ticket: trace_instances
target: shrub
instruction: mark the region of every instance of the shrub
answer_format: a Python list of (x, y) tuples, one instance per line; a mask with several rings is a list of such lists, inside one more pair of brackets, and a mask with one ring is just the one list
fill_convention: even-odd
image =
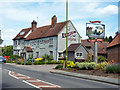
[(43, 58), (37, 58), (34, 60), (39, 61), (43, 60)]
[(13, 60), (12, 63), (15, 63), (17, 61)]
[(26, 65), (32, 65), (32, 62), (28, 61), (27, 60)]
[(38, 65), (38, 61), (34, 61), (33, 63), (34, 65)]
[(110, 64), (106, 66), (105, 71), (107, 73), (120, 73), (120, 64)]
[(102, 63), (98, 63), (94, 69), (97, 70), (101, 70), (99, 69), (104, 70), (105, 70), (105, 67), (110, 63), (104, 62), (100, 62)]
[(63, 61), (65, 60), (59, 60), (58, 59), (57, 64), (63, 64)]
[(19, 62), (18, 60), (17, 64), (21, 64), (20, 60)]
[(87, 56), (87, 62), (92, 62), (92, 54), (90, 52)]
[(45, 64), (45, 62), (43, 61), (39, 62), (38, 61), (38, 65)]
[(75, 65), (73, 61), (67, 61), (66, 63), (66, 67), (71, 67), (71, 68), (75, 67)]
[(52, 57), (50, 55), (46, 54), (42, 56), (43, 60), (46, 60), (44, 59), (48, 60), (52, 60)]
[(103, 62), (107, 60), (104, 56), (99, 56), (98, 59), (99, 62)]
[(54, 68), (57, 69), (62, 69), (62, 65), (58, 65)]
[(9, 58), (13, 59), (11, 60), (16, 60), (17, 57), (17, 59), (21, 57), (18, 55), (11, 55)]
[(79, 62), (75, 62), (75, 67), (79, 68), (78, 67)]
[(82, 62), (84, 63), (76, 63), (76, 65), (79, 69), (84, 70), (91, 70), (95, 68), (96, 64), (97, 63), (91, 62), (92, 63), (88, 63)]
[(56, 64), (57, 63), (54, 59), (53, 61), (52, 59), (51, 64)]

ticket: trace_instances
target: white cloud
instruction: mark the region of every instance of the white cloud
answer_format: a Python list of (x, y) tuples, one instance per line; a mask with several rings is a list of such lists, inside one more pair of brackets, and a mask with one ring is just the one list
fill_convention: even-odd
[(3, 45), (7, 45), (12, 44), (12, 39), (18, 34), (18, 30), (12, 29), (7, 29), (5, 30), (1, 30), (1, 38), (4, 40)]
[[(20, 31), (20, 27), (23, 28), (25, 28), (24, 25), (25, 22), (29, 24), (34, 19), (36, 20), (38, 16), (38, 25), (39, 27), (45, 25), (49, 24), (51, 23), (51, 19), (52, 15), (56, 14), (58, 18), (58, 22), (60, 21), (64, 21), (65, 19), (65, 3), (56, 2), (50, 3), (52, 4), (47, 3), (41, 3), (41, 2), (36, 4), (28, 2), (29, 3), (17, 3), (4, 2), (0, 3), (0, 25), (4, 25), (5, 28), (3, 28), (4, 32), (2, 30), (2, 36), (4, 40), (4, 43), (7, 44), (12, 42), (12, 40), (15, 36)], [(106, 6), (102, 4), (104, 3), (90, 3), (92, 2), (86, 3), (76, 3), (73, 2), (69, 3), (69, 19), (73, 21), (73, 23), (82, 37), (85, 38), (86, 38), (86, 22), (90, 19), (91, 21), (91, 18), (98, 19), (100, 19), (97, 17), (101, 17), (105, 19), (109, 16), (114, 15), (115, 15), (118, 13), (117, 10), (118, 7), (114, 5), (110, 5)], [(24, 24), (22, 25), (18, 24), (20, 25), (14, 28), (16, 29), (12, 28), (15, 24), (10, 23), (12, 26), (8, 28), (8, 26), (6, 27), (6, 26), (10, 21), (20, 23), (20, 22)], [(5, 24), (2, 24), (1, 20), (3, 20)], [(109, 33), (107, 33), (111, 35), (112, 33), (113, 32)], [(44, 0), (43, 0), (43, 2), (46, 1)], [(29, 25), (28, 27), (30, 27)]]
[(109, 16), (109, 15), (118, 14), (118, 6), (114, 5), (109, 5), (103, 8), (98, 8), (94, 10), (96, 14), (100, 16), (100, 15)]

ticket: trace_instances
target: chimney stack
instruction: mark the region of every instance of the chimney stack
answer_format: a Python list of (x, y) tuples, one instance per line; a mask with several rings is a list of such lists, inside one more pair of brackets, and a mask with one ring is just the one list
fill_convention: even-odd
[(37, 28), (37, 23), (34, 19), (32, 23), (31, 22), (32, 32)]
[(55, 14), (52, 18), (51, 22), (51, 26), (54, 27), (57, 22), (57, 18)]

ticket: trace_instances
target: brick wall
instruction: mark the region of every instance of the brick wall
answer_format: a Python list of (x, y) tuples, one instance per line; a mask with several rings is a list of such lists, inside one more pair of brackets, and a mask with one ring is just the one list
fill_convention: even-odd
[(107, 51), (108, 61), (114, 60), (114, 61), (118, 63), (119, 62), (120, 64), (120, 45), (118, 46), (116, 46), (108, 48)]

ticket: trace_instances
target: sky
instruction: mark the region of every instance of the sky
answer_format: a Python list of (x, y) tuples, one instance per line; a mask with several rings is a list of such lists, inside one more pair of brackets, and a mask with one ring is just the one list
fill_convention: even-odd
[[(13, 43), (12, 39), (22, 30), (20, 29), (31, 27), (31, 22), (34, 20), (38, 21), (37, 27), (39, 27), (52, 24), (51, 23), (51, 17), (55, 15), (57, 16), (57, 22), (62, 22), (66, 20), (65, 11), (65, 0), (58, 1), (56, 0), (25, 0), (2, 0), (4, 1), (0, 1), (0, 28), (2, 32), (2, 36), (1, 36), (4, 41), (2, 44), (3, 45), (12, 45)], [(103, 0), (105, 1), (99, 0), (78, 0), (69, 0), (69, 11), (68, 19), (72, 21), (73, 24), (79, 33), (82, 37), (82, 39), (86, 39), (88, 38), (86, 35), (86, 23), (90, 21), (101, 21), (102, 24), (105, 24), (106, 28), (105, 32), (105, 36), (115, 36), (115, 32), (119, 31), (118, 30), (118, 1), (120, 0)], [(38, 20), (37, 18), (38, 16)]]

